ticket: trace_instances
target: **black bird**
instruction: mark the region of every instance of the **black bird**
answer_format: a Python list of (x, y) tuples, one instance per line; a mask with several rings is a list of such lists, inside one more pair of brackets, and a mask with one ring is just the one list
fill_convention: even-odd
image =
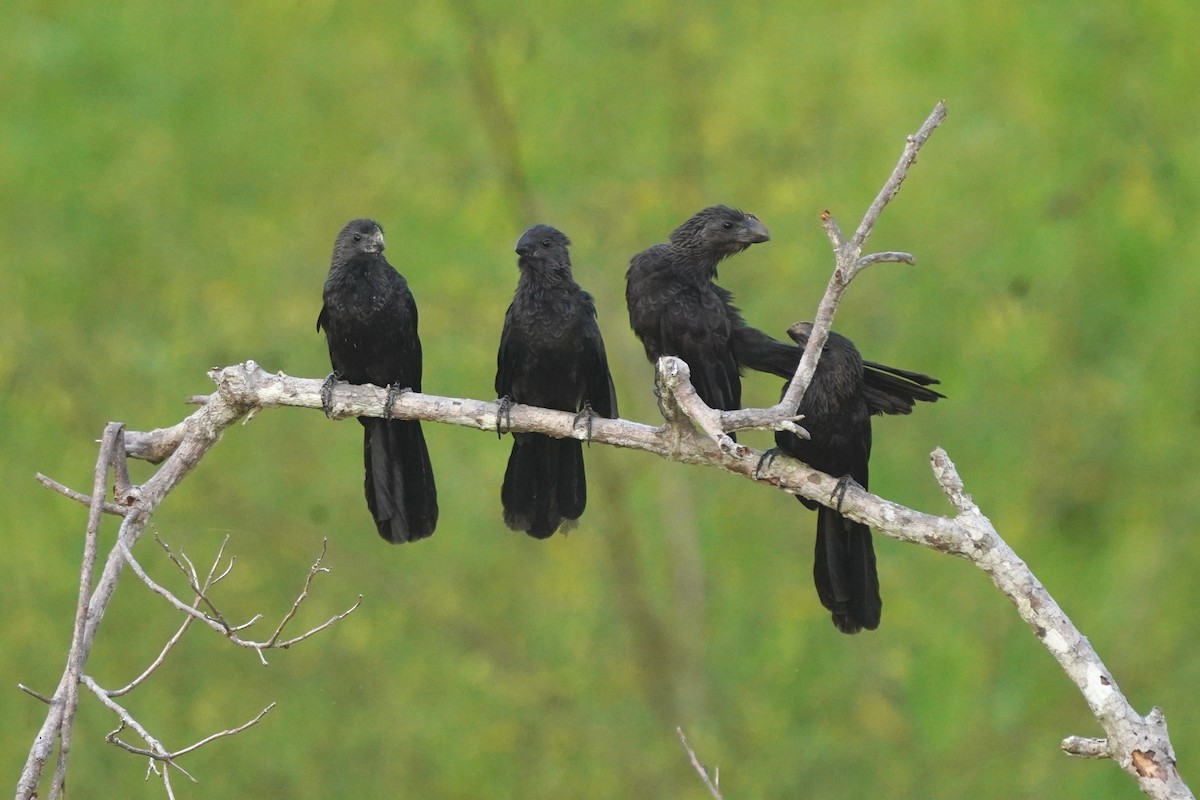
[[(733, 301), (733, 293), (714, 283), (719, 262), (771, 237), (758, 217), (720, 204), (701, 210), (670, 234), (668, 243), (658, 244), (634, 256), (628, 269), (626, 297), (631, 326), (643, 343), (647, 357), (653, 364), (663, 355), (675, 355), (688, 363), (697, 393), (712, 409), (731, 410), (741, 407), (740, 371), (747, 368), (790, 379), (796, 371), (803, 350), (790, 343), (782, 342), (747, 324)], [(866, 361), (863, 390), (876, 413), (901, 414), (911, 411), (914, 400), (931, 400), (941, 396), (927, 390), (912, 396), (912, 384), (927, 376)]]
[(702, 400), (714, 409), (731, 410), (741, 407), (740, 369), (745, 366), (761, 370), (760, 364), (781, 358), (771, 349), (771, 342), (787, 351), (796, 349), (748, 326), (732, 302), (733, 294), (714, 283), (720, 261), (770, 237), (765, 225), (754, 216), (720, 204), (698, 212), (672, 232), (667, 243), (657, 244), (633, 257), (626, 276), (627, 284), (626, 297), (631, 327), (642, 342), (648, 359), (654, 364), (663, 355), (679, 356), (690, 366), (692, 382)]
[[(385, 246), (382, 228), (372, 219), (356, 219), (345, 225), (335, 241), (330, 272), (324, 285), (322, 309), (317, 320), (317, 330), (325, 330), (333, 371), (322, 394), (328, 411), (328, 390), (338, 378), (354, 384), (371, 384), (389, 387), (389, 409), (398, 392), (406, 390), (421, 391), (422, 351), (418, 333), (418, 311), (407, 282), (382, 255)], [(359, 417), (364, 429), (365, 497), (380, 536), (395, 544), (429, 537), (436, 527), (438, 512), (435, 481), (420, 423), (415, 420), (399, 420)]]
[[(853, 342), (838, 334), (830, 331), (815, 372), (797, 411), (805, 416), (801, 423), (811, 436), (807, 440), (785, 431), (775, 432), (776, 444), (781, 450), (819, 470), (842, 479), (833, 497), (839, 500), (851, 480), (866, 489), (872, 437), (871, 414), (908, 414), (917, 400), (932, 402), (944, 396), (926, 387), (939, 381), (926, 375), (873, 364), (867, 368)], [(882, 605), (870, 527), (846, 518), (836, 511), (799, 496), (802, 504), (818, 513), (813, 574), (819, 598), (840, 631), (850, 634), (879, 627)], [(802, 322), (788, 331), (801, 348), (806, 344), (812, 325)]]
[[(617, 404), (592, 297), (574, 281), (568, 249), (570, 242), (564, 234), (548, 225), (537, 225), (524, 232), (516, 246), (520, 276), (512, 303), (507, 311), (497, 358), (495, 389), (505, 408), (508, 401), (589, 415), (616, 418)], [(561, 527), (567, 531), (582, 514), (586, 504), (586, 484), (581, 441), (571, 438), (559, 439), (536, 433), (515, 433), (501, 492), (505, 524), (543, 540)]]

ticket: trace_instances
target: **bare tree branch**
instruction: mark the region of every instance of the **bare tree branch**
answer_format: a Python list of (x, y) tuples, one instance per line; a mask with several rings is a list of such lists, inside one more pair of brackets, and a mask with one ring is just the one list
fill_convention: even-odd
[[(117, 422), (106, 428), (89, 505), (88, 540), (81, 575), (81, 603), (63, 675), (53, 696), (49, 700), (49, 712), (32, 744), (16, 786), (16, 800), (27, 800), (38, 796), (38, 786), (56, 743), (61, 743), (59, 761), (50, 796), (61, 796), (70, 749), (70, 738), (79, 683), (97, 633), (134, 543), (140, 538), (157, 507), (219, 439), (224, 430), (248, 413), (252, 407), (231, 406), (215, 394), (204, 406), (171, 428), (123, 438), (123, 429)], [(100, 516), (103, 512), (107, 470), (115, 461), (134, 453), (163, 466), (141, 487), (128, 486), (127, 473), (117, 466), (117, 482), (121, 500), (132, 504), (124, 510), (115, 546), (109, 551), (99, 578), (91, 585), (96, 557), (94, 551)]]
[[(160, 653), (141, 674), (124, 687), (109, 692), (109, 697), (119, 697), (131, 691), (143, 682), (164, 662), (167, 655), (182, 638), (195, 620), (192, 615), (185, 615), (184, 619), (179, 628), (166, 643)], [(232, 564), (232, 558), (228, 567), (221, 574), (217, 575), (216, 571), (223, 558), (225, 548), (230, 539), (226, 536), (217, 552), (207, 576), (201, 588), (206, 591), (229, 574)], [(197, 610), (202, 598), (198, 594), (191, 607)]]
[(320, 572), (328, 572), (328, 568), (320, 566), (327, 549), (327, 540), (323, 540), (322, 551), (311, 568), (302, 590), (270, 638), (261, 642), (242, 638), (239, 633), (261, 620), (263, 614), (256, 614), (247, 621), (239, 625), (230, 624), (216, 605), (206, 596), (206, 587), (199, 584), (196, 575), (164, 545), (172, 561), (187, 577), (190, 588), (198, 601), (209, 608), (211, 615), (200, 611), (196, 604), (189, 605), (152, 579), (123, 543), (118, 543), (133, 573), (153, 591), (190, 618), (201, 622), (224, 636), (235, 645), (254, 650), (264, 666), (268, 664), (264, 654), (267, 649), (285, 649), (322, 631), (349, 615), (361, 605), (362, 598), (361, 594), (353, 605), (322, 623), (298, 636), (280, 643), (278, 638), (285, 625), (291, 621), (299, 607), (307, 597), (313, 577)]
[(911, 254), (890, 252), (863, 256), (862, 251), (882, 211), (897, 194), (910, 168), (916, 161), (919, 150), (945, 118), (947, 111), (945, 104), (939, 101), (918, 132), (908, 136), (900, 160), (867, 211), (851, 239), (847, 241), (834, 217), (827, 211), (821, 215), (823, 226), (832, 244), (835, 258), (835, 267), (813, 320), (813, 327), (796, 373), (782, 399), (774, 408), (780, 416), (793, 413), (799, 404), (811, 380), (832, 324), (836, 309), (846, 288), (859, 272), (872, 264), (885, 262), (916, 263)]
[(117, 738), (121, 728), (112, 732), (106, 737), (108, 741), (136, 754), (143, 755), (161, 761), (166, 765), (175, 767), (195, 782), (195, 778), (174, 762), (169, 751), (136, 720), (128, 711), (115, 701), (111, 699), (110, 695), (89, 676), (83, 675), (80, 682), (89, 689), (103, 704), (117, 715), (123, 726), (133, 729), (144, 742), (149, 746), (149, 750), (134, 747)]
[(58, 728), (59, 756), (50, 793), (51, 800), (57, 800), (65, 794), (66, 773), (72, 740), (73, 724), (78, 702), (78, 685), (86, 660), (81, 654), (81, 644), (85, 635), (89, 599), (98, 552), (99, 531), (109, 470), (117, 460), (124, 461), (123, 425), (110, 422), (105, 429), (95, 469), (81, 568), (78, 601), (67, 666), (60, 689), (55, 698), (62, 698), (61, 721)]
[[(1178, 776), (1163, 717), (1156, 712), (1143, 719), (1132, 710), (1095, 652), (1016, 554), (1004, 543), (967, 494), (951, 460), (940, 449), (931, 456), (934, 475), (959, 514), (950, 518), (918, 512), (851, 486), (845, 493), (841, 512), (892, 537), (967, 559), (986, 572), (1011, 601), (1084, 694), (1113, 745), (1113, 758), (1137, 778), (1147, 795), (1158, 798), (1192, 797)], [(668, 460), (710, 466), (827, 504), (837, 480), (784, 456), (756, 472), (761, 453), (739, 444), (724, 450), (709, 433), (700, 432), (676, 414), (673, 422), (656, 428), (622, 419), (595, 419), (592, 442), (648, 451)], [(252, 362), (213, 371), (219, 388), (210, 401), (266, 408), (288, 406), (321, 409), (320, 380), (268, 374)], [(492, 431), (498, 408), (494, 402), (406, 393), (395, 402), (393, 415)], [(511, 409), (511, 430), (584, 439), (586, 432), (573, 426), (573, 414), (515, 404)], [(689, 384), (681, 361), (663, 358), (669, 374), (663, 384), (664, 406), (711, 425), (715, 410), (699, 408)], [(332, 398), (339, 415), (383, 417), (386, 391), (378, 387), (337, 385)]]

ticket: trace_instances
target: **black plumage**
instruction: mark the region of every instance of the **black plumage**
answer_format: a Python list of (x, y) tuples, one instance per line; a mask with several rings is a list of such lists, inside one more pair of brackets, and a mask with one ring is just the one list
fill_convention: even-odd
[(714, 283), (720, 261), (757, 243), (770, 240), (766, 227), (755, 216), (720, 204), (700, 211), (674, 230), (666, 243), (657, 244), (634, 256), (627, 272), (626, 298), (631, 327), (642, 342), (651, 364), (666, 354), (681, 358), (690, 366), (692, 382), (702, 400), (713, 409), (731, 410), (741, 407), (741, 368), (776, 357), (767, 342), (789, 347), (748, 326), (732, 302), (733, 294)]
[[(421, 391), (422, 351), (419, 337), (417, 306), (405, 280), (385, 259), (383, 230), (374, 220), (357, 218), (346, 225), (336, 238), (330, 271), (323, 289), (324, 304), (317, 320), (317, 330), (324, 330), (335, 377), (352, 383)], [(427, 538), (434, 532), (438, 516), (437, 495), (433, 471), (419, 421), (359, 417), (364, 429), (365, 495), (380, 536), (394, 544)]]
[[(790, 379), (796, 371), (802, 352), (796, 345), (778, 340), (749, 325), (733, 302), (733, 293), (714, 283), (720, 261), (757, 243), (770, 240), (768, 230), (756, 216), (720, 204), (700, 211), (672, 232), (667, 243), (655, 245), (634, 256), (627, 272), (626, 300), (632, 329), (643, 343), (647, 357), (653, 364), (663, 355), (674, 355), (688, 362), (696, 392), (711, 407), (727, 411), (741, 407), (740, 371), (748, 368)], [(916, 400), (931, 401), (941, 396), (923, 387), (921, 380), (926, 376), (866, 361), (863, 390), (874, 413), (909, 414)]]
[[(552, 227), (539, 224), (525, 231), (516, 245), (520, 275), (512, 303), (507, 310), (497, 358), (496, 391), (498, 396), (521, 404), (616, 418), (617, 404), (593, 299), (573, 278), (566, 235)], [(561, 528), (567, 530), (582, 515), (586, 504), (586, 482), (581, 441), (571, 438), (558, 439), (537, 433), (516, 433), (501, 492), (505, 524), (536, 538), (547, 538)]]
[[(868, 369), (854, 344), (847, 338), (830, 331), (815, 372), (797, 411), (805, 416), (801, 423), (812, 438), (804, 439), (785, 431), (776, 432), (776, 443), (781, 450), (823, 472), (868, 487), (868, 465), (872, 443), (871, 414), (908, 414), (917, 400), (932, 402), (943, 396), (927, 387), (937, 380), (922, 374), (873, 364)], [(840, 631), (850, 634), (879, 626), (882, 605), (870, 527), (843, 517), (839, 512), (798, 496), (803, 505), (818, 512), (813, 575), (819, 598)], [(812, 324), (802, 323), (789, 331), (800, 347), (805, 345)]]

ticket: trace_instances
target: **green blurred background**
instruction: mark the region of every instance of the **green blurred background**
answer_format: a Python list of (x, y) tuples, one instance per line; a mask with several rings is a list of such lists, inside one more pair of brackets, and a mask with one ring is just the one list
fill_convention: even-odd
[[(1192, 2), (992, 4), (735, 4), (629, 1), (588, 9), (571, 2), (408, 4), (15, 1), (0, 12), (0, 237), (8, 295), (0, 321), (0, 367), (6, 555), (0, 568), (0, 772), (14, 782), (45, 709), (14, 686), (54, 687), (69, 637), (85, 511), (34, 484), (36, 470), (85, 490), (106, 420), (145, 430), (182, 419), (187, 395), (212, 391), (206, 369), (250, 359), (297, 376), (323, 377), (329, 361), (314, 326), (333, 236), (350, 217), (376, 216), (420, 304), (427, 392), (490, 399), (500, 326), (517, 274), (512, 245), (527, 224), (548, 221), (573, 237), (577, 279), (596, 296), (624, 417), (655, 422), (650, 368), (626, 323), (622, 287), (627, 260), (704, 205), (723, 201), (758, 213), (774, 238), (724, 266), (722, 280), (754, 323), (774, 333), (811, 316), (832, 264), (817, 215), (826, 208), (851, 229), (936, 100), (951, 108), (870, 244), (915, 252), (919, 266), (878, 266), (852, 287), (836, 323), (872, 359), (939, 375), (949, 400), (876, 423), (871, 487), (884, 496), (937, 514), (950, 512), (928, 472), (927, 453), (946, 446), (980, 505), (1096, 646), (1138, 710), (1164, 706), (1186, 778), (1199, 758), (1197, 621), (1200, 511), (1195, 313), (1200, 297), (1197, 7)], [(260, 663), (199, 628), (128, 706), (170, 747), (243, 722), (273, 699), (280, 704), (259, 727), (184, 759), (201, 783), (177, 780), (181, 797), (705, 798), (673, 733), (682, 724), (705, 763), (719, 766), (726, 797), (1133, 797), (1137, 787), (1113, 764), (1070, 760), (1057, 749), (1063, 735), (1099, 733), (1079, 695), (984, 576), (965, 563), (878, 537), (885, 608), (881, 630), (851, 638), (836, 634), (810, 585), (813, 516), (785, 495), (724, 475), (596, 446), (587, 453), (592, 500), (579, 531), (541, 544), (502, 527), (498, 495), (509, 440), (443, 425), (426, 427), (441, 492), (442, 522), (433, 540), (395, 549), (378, 540), (362, 500), (360, 427), (308, 411), (275, 410), (231, 431), (155, 517), (159, 535), (203, 562), (227, 535), (239, 563), (220, 596), (232, 618), (284, 612), (326, 535), (331, 565), (299, 621), (314, 623), (365, 595), (362, 609), (326, 635)], [(156, 654), (178, 619), (139, 583), (121, 586), (87, 671), (108, 686), (125, 683)], [(78, 797), (162, 797), (140, 760), (102, 742), (113, 718), (85, 699), (69, 779)], [(771, 403), (779, 381), (750, 376), (747, 403)], [(175, 580), (149, 540), (138, 551), (156, 575)]]

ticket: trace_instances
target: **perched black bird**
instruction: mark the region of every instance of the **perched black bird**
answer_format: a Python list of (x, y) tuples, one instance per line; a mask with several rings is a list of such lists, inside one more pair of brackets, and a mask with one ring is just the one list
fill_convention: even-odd
[[(872, 435), (870, 416), (875, 413), (908, 414), (917, 400), (932, 402), (944, 396), (926, 387), (939, 381), (921, 374), (872, 364), (868, 369), (852, 341), (839, 334), (830, 332), (814, 375), (797, 410), (805, 416), (801, 423), (811, 436), (807, 440), (785, 431), (776, 432), (776, 443), (781, 450), (823, 472), (843, 478), (838, 490), (843, 494), (850, 480), (867, 489)], [(834, 510), (798, 496), (803, 505), (818, 512), (813, 575), (819, 597), (839, 630), (850, 635), (864, 628), (872, 630), (879, 626), (882, 605), (870, 528), (846, 518)], [(812, 327), (810, 323), (801, 323), (788, 330), (799, 346), (804, 347)]]
[[(703, 209), (672, 232), (667, 243), (658, 244), (634, 256), (628, 269), (626, 297), (631, 326), (643, 343), (647, 357), (653, 364), (663, 355), (675, 355), (688, 363), (697, 393), (712, 409), (731, 410), (741, 407), (740, 371), (747, 368), (790, 379), (796, 371), (803, 350), (790, 343), (782, 342), (747, 324), (733, 301), (733, 293), (714, 283), (719, 262), (755, 244), (770, 240), (766, 227), (753, 215), (720, 205)], [(913, 397), (911, 385), (926, 376), (866, 361), (863, 390), (876, 413), (898, 414), (911, 412), (914, 400), (929, 400), (941, 396), (927, 390)]]
[[(356, 219), (347, 224), (336, 238), (331, 267), (323, 292), (324, 304), (317, 321), (317, 331), (324, 329), (334, 372), (326, 383), (326, 391), (337, 380), (389, 387), (389, 407), (399, 390), (421, 391), (422, 356), (416, 304), (405, 280), (383, 256), (384, 240), (382, 228), (372, 219)], [(416, 421), (359, 417), (364, 429), (365, 495), (380, 536), (395, 544), (426, 538), (435, 531), (438, 515), (435, 481), (420, 423)]]
[(689, 365), (693, 385), (704, 402), (714, 409), (731, 410), (741, 407), (740, 369), (745, 365), (757, 369), (775, 357), (770, 342), (787, 351), (796, 350), (748, 326), (732, 302), (733, 294), (714, 283), (719, 262), (755, 244), (769, 240), (768, 230), (755, 216), (719, 204), (698, 212), (672, 232), (667, 243), (655, 245), (633, 257), (627, 273), (626, 297), (631, 327), (642, 342), (648, 359), (654, 364), (663, 355), (679, 356)]
[[(498, 353), (495, 391), (505, 401), (585, 414), (614, 418), (618, 414), (615, 394), (599, 329), (593, 298), (578, 285), (572, 275), (567, 236), (551, 226), (537, 225), (524, 232), (516, 246), (520, 276), (512, 303), (507, 311)], [(559, 439), (536, 433), (516, 433), (501, 492), (505, 524), (539, 539), (550, 537), (560, 526), (569, 529), (585, 510), (586, 486), (581, 441), (571, 438)]]

